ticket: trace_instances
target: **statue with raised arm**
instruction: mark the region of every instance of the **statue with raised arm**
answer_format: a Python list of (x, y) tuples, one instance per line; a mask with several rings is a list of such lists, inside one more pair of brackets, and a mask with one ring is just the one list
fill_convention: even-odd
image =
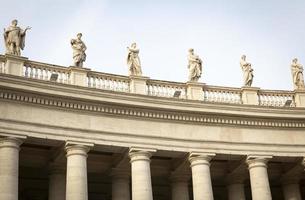
[(201, 77), (202, 71), (202, 61), (199, 57), (198, 55), (194, 54), (194, 49), (189, 49), (188, 62), (189, 75), (188, 78), (189, 81), (198, 82), (199, 78)]
[(6, 49), (6, 53), (18, 56), (22, 55), (21, 54), (21, 50), (23, 50), (25, 46), (25, 38), (27, 30), (31, 29), (31, 27), (26, 27), (26, 29), (22, 30), (21, 28), (16, 25), (18, 25), (18, 21), (16, 19), (12, 21), (10, 26), (6, 29), (4, 29), (4, 38)]
[(243, 54), (240, 61), (240, 65), (241, 67), (243, 72), (244, 82), (244, 86), (251, 87), (253, 80), (254, 75), (253, 74), (253, 70), (251, 66), (251, 63), (248, 63), (246, 60), (246, 56), (244, 55)]
[(130, 47), (127, 47), (128, 51), (127, 59), (127, 63), (129, 72), (129, 75), (141, 76), (142, 75), (141, 64), (140, 59), (138, 55), (139, 53), (139, 49), (137, 49), (137, 47), (136, 43), (132, 43)]
[(298, 59), (296, 58), (295, 57), (292, 61), (291, 67), (292, 75), (293, 79), (294, 89), (305, 89), (304, 82), (303, 71), (303, 67), (302, 65), (298, 63)]
[(87, 48), (85, 44), (81, 39), (82, 35), (82, 33), (78, 33), (76, 39), (71, 39), (71, 46), (73, 50), (73, 54), (74, 66), (77, 67), (83, 67), (83, 62), (85, 62), (86, 58), (86, 54), (85, 52)]

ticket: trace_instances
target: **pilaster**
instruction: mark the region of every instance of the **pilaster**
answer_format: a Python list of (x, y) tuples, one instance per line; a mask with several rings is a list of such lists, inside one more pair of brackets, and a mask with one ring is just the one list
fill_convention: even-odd
[(87, 75), (90, 70), (91, 69), (86, 68), (82, 68), (73, 66), (68, 67), (70, 75), (69, 81), (70, 79), (70, 84), (80, 86), (87, 87), (88, 85)]
[(242, 103), (248, 105), (259, 105), (259, 101), (258, 92), (260, 89), (261, 88), (253, 87), (243, 87), (241, 88), (242, 94)]
[(130, 92), (132, 93), (145, 95), (147, 94), (146, 87), (146, 83), (149, 78), (150, 77), (138, 76), (130, 76)]
[(187, 99), (196, 100), (203, 100), (204, 98), (203, 87), (206, 85), (203, 83), (201, 83), (190, 81), (186, 83), (187, 89)]
[(5, 54), (5, 73), (8, 74), (18, 76), (23, 76), (23, 71), (25, 62), (29, 59), (25, 57), (18, 56), (7, 54)]

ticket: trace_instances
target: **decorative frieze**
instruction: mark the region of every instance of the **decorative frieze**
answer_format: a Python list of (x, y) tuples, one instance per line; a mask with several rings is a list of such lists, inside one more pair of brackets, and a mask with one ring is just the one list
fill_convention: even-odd
[(33, 104), (37, 104), (46, 106), (55, 107), (74, 110), (84, 111), (95, 112), (106, 114), (137, 117), (155, 119), (178, 121), (184, 122), (215, 125), (218, 124), (224, 125), (266, 127), (296, 128), (305, 128), (305, 122), (303, 121), (290, 120), (276, 119), (265, 119), (249, 118), (228, 116), (201, 114), (196, 114), (180, 112), (168, 111), (169, 110), (159, 111), (155, 110), (130, 107), (115, 106), (111, 105), (77, 101), (75, 100), (70, 100), (62, 98), (58, 98), (31, 94), (20, 93), (13, 91), (8, 91), (2, 90), (0, 93), (0, 99), (23, 102)]

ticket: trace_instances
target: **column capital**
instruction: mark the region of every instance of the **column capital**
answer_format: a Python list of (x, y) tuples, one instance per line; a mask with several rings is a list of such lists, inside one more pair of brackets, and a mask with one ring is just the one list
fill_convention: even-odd
[(272, 159), (272, 156), (268, 155), (248, 155), (246, 159), (246, 162), (248, 165), (249, 170), (250, 168), (259, 167), (263, 167), (267, 168), (267, 164), (270, 159)]
[(215, 153), (195, 152), (191, 152), (189, 156), (189, 160), (191, 164), (191, 167), (196, 165), (200, 165), (201, 164), (210, 166), (210, 162), (215, 155), (216, 157), (216, 154)]
[(66, 153), (66, 157), (70, 156), (71, 155), (82, 155), (87, 157), (87, 154), (94, 145), (93, 143), (86, 143), (71, 141), (67, 141), (65, 147)]
[(150, 156), (151, 158), (152, 154), (156, 152), (156, 149), (141, 148), (135, 147), (131, 147), (129, 150), (129, 156), (131, 160), (130, 159), (131, 164), (133, 161), (139, 160), (143, 160), (150, 161)]
[(19, 138), (13, 137), (2, 137), (4, 138), (0, 138), (0, 148), (7, 147), (15, 148), (19, 150), (20, 148), (20, 146), (23, 142), (23, 140)]

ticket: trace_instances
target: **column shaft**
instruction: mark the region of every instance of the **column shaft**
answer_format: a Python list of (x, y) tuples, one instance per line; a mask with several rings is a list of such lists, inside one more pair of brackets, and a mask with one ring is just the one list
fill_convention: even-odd
[(213, 193), (211, 180), (210, 169), (210, 161), (212, 157), (208, 155), (193, 155), (191, 154), (189, 159), (191, 163), (192, 176), (193, 186), (193, 192), (194, 200), (213, 200)]
[(284, 184), (283, 187), (283, 191), (285, 199), (286, 200), (302, 200), (300, 190), (299, 184), (297, 183), (287, 183), (289, 184)]
[(66, 147), (67, 155), (67, 164), (66, 185), (66, 200), (88, 200), (88, 196), (87, 175), (87, 154), (89, 150), (89, 148), (85, 146), (81, 145), (72, 145)]
[(152, 187), (151, 180), (150, 161), (151, 153), (146, 151), (133, 151), (131, 149), (129, 154), (131, 159), (131, 165), (132, 187), (132, 200), (153, 200)]
[(113, 173), (112, 176), (112, 200), (130, 200), (130, 183), (129, 178), (130, 178), (129, 174), (125, 173), (121, 174), (117, 173)]
[(249, 170), (251, 187), (252, 197), (253, 200), (272, 200), (268, 177), (267, 168), (268, 156), (267, 158), (263, 157), (248, 157), (246, 162), (247, 162)]
[(4, 139), (0, 139), (0, 200), (18, 200), (18, 187), (19, 167), (19, 147), (21, 143), (21, 141), (17, 139), (13, 138), (2, 138)]
[(65, 200), (66, 192), (66, 177), (65, 170), (53, 169), (51, 169), (49, 176), (49, 195), (48, 200)]
[(188, 183), (188, 179), (184, 179), (174, 178), (173, 177), (171, 185), (172, 193), (172, 200), (189, 200), (189, 194)]
[(245, 195), (244, 188), (244, 184), (242, 183), (233, 183), (228, 185), (228, 199), (231, 200), (246, 200)]

